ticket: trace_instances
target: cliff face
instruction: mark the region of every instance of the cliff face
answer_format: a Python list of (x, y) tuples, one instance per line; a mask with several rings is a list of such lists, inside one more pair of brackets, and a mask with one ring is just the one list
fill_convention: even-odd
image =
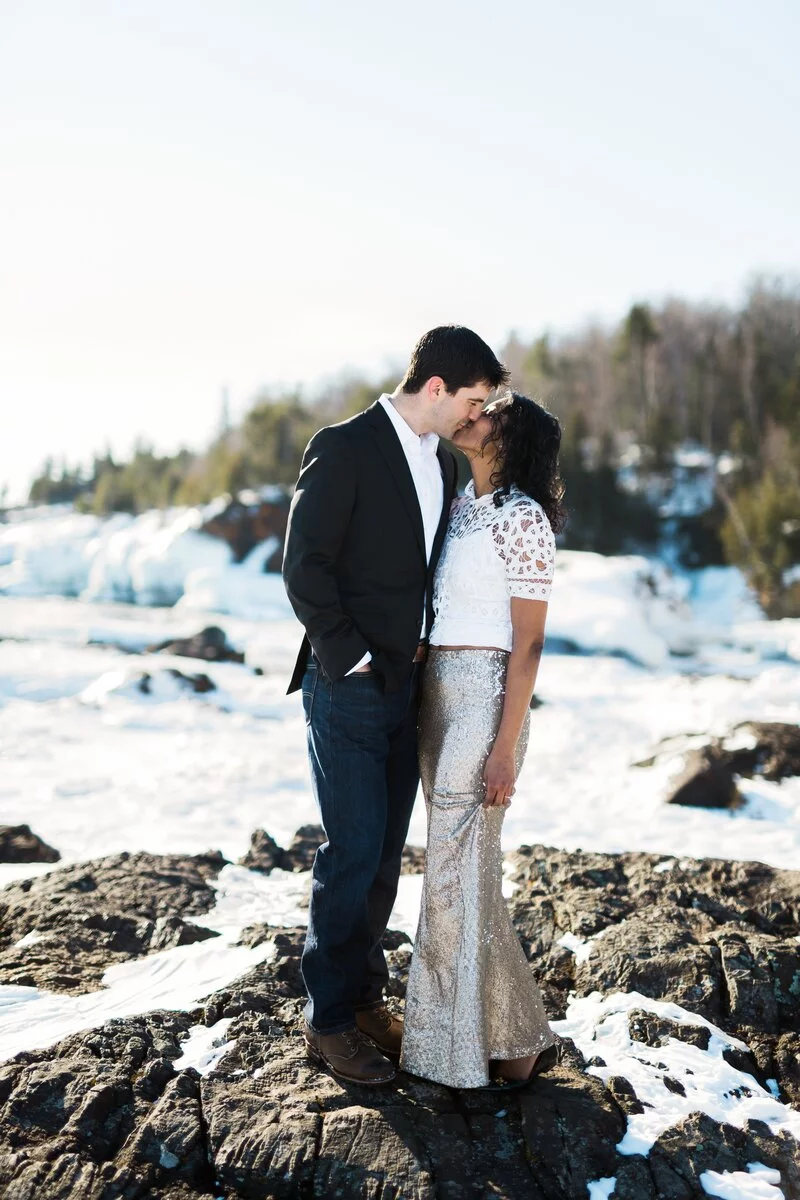
[[(800, 1106), (800, 872), (779, 871), (758, 863), (668, 858), (644, 853), (598, 854), (533, 846), (509, 855), (514, 919), (561, 1040), (559, 1065), (523, 1092), (456, 1091), (402, 1074), (390, 1089), (368, 1089), (339, 1083), (307, 1062), (300, 1037), (303, 988), (298, 968), (304, 929), (251, 925), (240, 934), (241, 947), (269, 949), (265, 959), (188, 1011), (155, 1011), (111, 1020), (43, 1049), (19, 1053), (0, 1068), (0, 1195), (14, 1200), (66, 1198), (330, 1197), (573, 1200), (588, 1196), (588, 1183), (615, 1178), (614, 1197), (630, 1200), (701, 1198), (703, 1172), (744, 1172), (754, 1163), (774, 1171), (786, 1197), (800, 1196), (799, 1116), (786, 1106)], [(213, 934), (212, 884), (222, 856), (135, 855), (93, 860), (0, 891), (2, 982), (89, 994), (100, 986), (99, 964), (137, 959)], [(260, 834), (249, 861), (262, 872), (306, 868), (316, 837), (307, 828), (288, 853)], [(389, 935), (392, 1003), (401, 1005), (411, 948), (404, 934)], [(419, 855), (407, 854), (407, 870), (419, 868)]]

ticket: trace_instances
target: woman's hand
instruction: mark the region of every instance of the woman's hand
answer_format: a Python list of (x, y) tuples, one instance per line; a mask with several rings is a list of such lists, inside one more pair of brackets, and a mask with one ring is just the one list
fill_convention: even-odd
[(485, 789), (484, 807), (500, 806), (507, 807), (511, 802), (510, 797), (515, 793), (516, 771), (514, 751), (495, 744), (486, 761), (483, 774)]

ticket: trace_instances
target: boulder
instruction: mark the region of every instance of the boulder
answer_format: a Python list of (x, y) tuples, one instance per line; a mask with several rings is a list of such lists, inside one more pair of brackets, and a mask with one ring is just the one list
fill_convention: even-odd
[(426, 853), (425, 848), (406, 844), (403, 849), (401, 868), (401, 874), (423, 874), (425, 869)]
[(238, 860), (238, 864), (257, 871), (267, 874), (275, 867), (282, 868), (285, 852), (265, 830), (259, 828), (255, 830), (251, 836), (251, 843), (247, 852)]
[[(198, 673), (190, 675), (173, 668), (167, 668), (164, 673), (182, 690), (199, 694), (203, 694), (216, 690), (216, 685), (206, 673)], [(153, 694), (154, 690), (159, 691), (158, 683), (154, 686), (154, 678), (151, 673), (145, 672), (141, 675), (138, 685), (140, 691), (146, 695)]]
[(699, 749), (690, 751), (685, 757), (682, 768), (672, 782), (666, 799), (667, 803), (698, 807), (721, 808), (736, 808), (743, 802), (735, 781), (734, 755), (724, 750), (719, 741)]
[(325, 833), (322, 825), (309, 824), (301, 827), (297, 830), (288, 848), (285, 852), (281, 865), (285, 870), (298, 871), (304, 871), (312, 868), (317, 849), (325, 840)]
[(60, 852), (46, 843), (25, 824), (12, 826), (0, 824), (0, 863), (50, 863), (58, 861), (61, 857)]
[(259, 492), (249, 490), (241, 492), (209, 517), (202, 526), (202, 532), (222, 539), (230, 546), (236, 563), (242, 562), (254, 547), (272, 538), (276, 539), (276, 548), (269, 560), (264, 564), (267, 572), (279, 572), (281, 568), (283, 543), (287, 526), (290, 502), (289, 491), (271, 486)]
[(778, 722), (741, 722), (726, 735), (698, 746), (697, 736), (687, 735), (668, 739), (652, 756), (634, 765), (649, 766), (665, 755), (676, 758), (676, 769), (665, 798), (667, 803), (716, 808), (736, 808), (743, 802), (736, 779), (760, 777), (774, 782), (800, 774), (800, 730), (796, 725)]
[[(258, 828), (253, 832), (249, 849), (238, 861), (240, 865), (266, 873), (275, 868), (292, 871), (304, 871), (312, 868), (316, 851), (326, 838), (322, 825), (308, 824), (297, 830), (288, 849), (281, 848), (267, 831)], [(425, 848), (406, 845), (403, 850), (401, 874), (419, 874), (424, 871), (425, 857)]]
[(794, 724), (775, 722), (745, 722), (735, 727), (733, 733), (734, 738), (743, 730), (752, 736), (754, 743), (752, 748), (735, 751), (735, 768), (738, 774), (748, 776), (759, 775), (768, 780), (780, 780), (784, 778), (800, 775), (800, 728)]
[(226, 632), (218, 626), (207, 626), (191, 637), (170, 639), (146, 647), (146, 653), (162, 653), (202, 659), (207, 661), (243, 663), (245, 655), (228, 644)]

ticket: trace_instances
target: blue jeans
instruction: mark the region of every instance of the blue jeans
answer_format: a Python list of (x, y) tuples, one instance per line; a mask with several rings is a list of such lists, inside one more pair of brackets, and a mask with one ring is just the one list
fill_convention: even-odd
[(381, 942), (396, 896), (402, 853), (418, 785), (417, 728), (419, 666), (414, 667), (408, 684), (398, 692), (385, 694), (380, 677), (372, 673), (354, 674), (331, 684), (312, 657), (302, 683), (312, 781), (327, 839), (318, 849), (314, 863), (308, 930), (301, 966), (308, 997), (306, 1020), (319, 1033), (336, 1033), (353, 1026), (356, 1010), (371, 1007), (381, 1002), (388, 973)]

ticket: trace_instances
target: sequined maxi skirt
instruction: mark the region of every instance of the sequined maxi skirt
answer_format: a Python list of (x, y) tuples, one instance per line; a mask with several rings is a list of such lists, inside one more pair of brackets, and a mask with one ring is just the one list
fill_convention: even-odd
[[(502, 893), (501, 831), (505, 808), (484, 808), (483, 768), (501, 720), (508, 652), (489, 649), (454, 651), (431, 649), (424, 674), (420, 716), (420, 771), (428, 818), (428, 844), (421, 911), (408, 982), (401, 1066), (409, 1072), (454, 1087), (481, 1087), (489, 1083), (488, 1060), (517, 1058), (537, 1053), (558, 1040), (549, 1027), (538, 986), (522, 950)], [(529, 719), (527, 715), (516, 753), (519, 770), (527, 745)]]

